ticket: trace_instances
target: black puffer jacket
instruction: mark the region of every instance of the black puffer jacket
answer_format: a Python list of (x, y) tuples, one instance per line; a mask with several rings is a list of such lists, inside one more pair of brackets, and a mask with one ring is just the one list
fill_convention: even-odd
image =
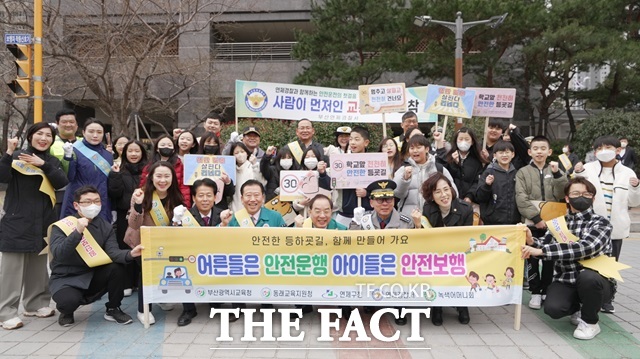
[[(496, 225), (517, 224), (522, 220), (516, 204), (515, 195), (516, 168), (511, 163), (508, 171), (506, 171), (496, 163), (492, 162), (485, 170), (479, 180), (476, 195), (476, 200), (480, 205), (480, 212), (484, 225)], [(488, 175), (494, 175), (494, 181), (490, 187), (486, 183), (486, 179)]]
[(5, 154), (0, 159), (0, 183), (8, 183), (4, 206), (5, 215), (0, 222), (0, 252), (36, 253), (41, 251), (45, 246), (44, 238), (50, 225), (58, 219), (55, 213), (50, 196), (39, 190), (43, 178), (38, 175), (25, 175), (12, 168), (12, 160), (18, 160), (18, 156), (22, 153), (35, 154), (46, 162), (40, 167), (54, 188), (59, 190), (68, 184), (68, 180), (62, 168), (59, 160), (47, 152), (42, 152), (30, 147), (26, 150), (15, 150), (12, 156)]
[(433, 227), (469, 226), (473, 225), (473, 208), (469, 204), (458, 198), (452, 201), (449, 214), (443, 219), (439, 206), (434, 202), (425, 203), (423, 210), (423, 214), (432, 226)]

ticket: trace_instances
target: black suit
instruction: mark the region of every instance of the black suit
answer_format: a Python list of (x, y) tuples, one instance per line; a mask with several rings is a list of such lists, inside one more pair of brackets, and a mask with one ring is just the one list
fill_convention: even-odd
[[(216, 226), (221, 223), (220, 215), (222, 211), (222, 210), (214, 206), (211, 210), (211, 217), (209, 220), (209, 224), (206, 226), (210, 226), (212, 227)], [(196, 206), (194, 206), (188, 210), (190, 211), (190, 212), (193, 216), (200, 226), (205, 226), (205, 224), (202, 218), (202, 216)]]
[(638, 159), (634, 149), (630, 146), (627, 146), (625, 150), (624, 156), (620, 157), (619, 155), (618, 158), (622, 163), (623, 165), (628, 167), (635, 171), (635, 166), (638, 162)]

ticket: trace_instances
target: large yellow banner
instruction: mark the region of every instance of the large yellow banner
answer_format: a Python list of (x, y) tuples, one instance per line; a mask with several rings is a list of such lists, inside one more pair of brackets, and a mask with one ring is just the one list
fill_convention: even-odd
[(225, 302), (311, 304), (346, 304), (389, 306), (397, 305), (412, 306), (492, 306), (521, 303), (523, 270), (520, 248), (525, 242), (524, 226), (475, 226), (426, 229), (369, 231), (344, 231), (303, 228), (226, 228), (142, 227), (144, 297), (147, 302)]

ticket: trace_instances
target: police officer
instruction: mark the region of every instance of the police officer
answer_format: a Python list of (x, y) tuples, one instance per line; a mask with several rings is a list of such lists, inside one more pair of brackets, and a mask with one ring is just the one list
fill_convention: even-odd
[[(394, 207), (395, 203), (394, 190), (397, 186), (395, 182), (391, 180), (379, 180), (372, 183), (367, 187), (367, 191), (373, 211), (364, 214), (364, 209), (360, 207), (354, 209), (354, 218), (350, 225), (351, 230), (363, 229), (364, 230), (391, 229), (413, 229), (415, 226), (412, 219), (398, 212)], [(405, 317), (400, 317), (394, 320), (397, 325), (405, 325), (407, 321)]]

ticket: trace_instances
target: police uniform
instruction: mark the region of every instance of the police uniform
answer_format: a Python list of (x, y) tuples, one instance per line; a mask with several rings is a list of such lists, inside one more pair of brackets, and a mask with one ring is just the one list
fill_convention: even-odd
[[(384, 227), (381, 226), (380, 219), (375, 210), (365, 213), (360, 224), (356, 224), (353, 220), (350, 225), (350, 229), (354, 230), (361, 229), (369, 229), (373, 230), (378, 229), (411, 229), (415, 228), (413, 220), (409, 217), (400, 213), (394, 208)], [(382, 198), (394, 198), (394, 190), (397, 186), (395, 182), (391, 180), (379, 180), (372, 183), (367, 187), (367, 191), (371, 200)]]

